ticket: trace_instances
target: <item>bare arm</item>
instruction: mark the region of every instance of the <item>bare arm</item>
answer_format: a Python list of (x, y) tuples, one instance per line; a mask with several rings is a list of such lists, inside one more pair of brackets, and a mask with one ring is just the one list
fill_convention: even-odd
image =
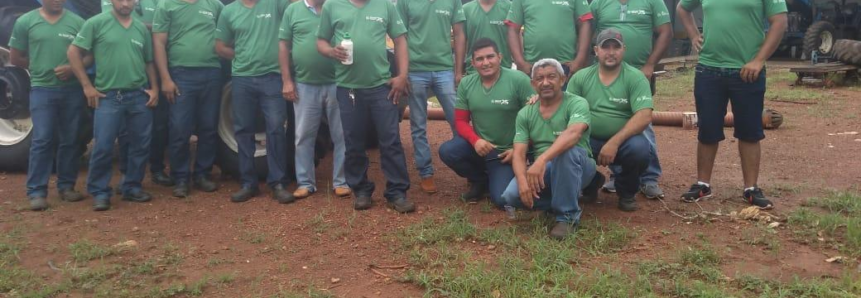
[(28, 52), (19, 50), (13, 47), (10, 50), (10, 60), (11, 64), (17, 67), (25, 69), (29, 69), (29, 59)]
[(150, 96), (149, 100), (146, 105), (149, 107), (154, 107), (158, 104), (159, 96), (159, 86), (155, 83), (158, 82), (158, 76), (156, 68), (152, 62), (147, 62), (145, 70), (150, 82), (150, 89), (146, 90), (146, 93)]
[(599, 165), (606, 166), (614, 162), (618, 149), (626, 140), (635, 135), (642, 133), (651, 122), (652, 114), (652, 109), (641, 109), (634, 114), (623, 127), (623, 128), (607, 141), (598, 156), (597, 160)]
[(389, 83), (391, 86), (391, 90), (388, 97), (397, 105), (401, 97), (406, 97), (409, 93), (408, 75), (409, 69), (409, 59), (408, 46), (406, 38), (406, 34), (403, 34), (393, 39), (394, 44), (395, 58), (397, 65), (398, 73), (397, 77), (390, 79)]
[(696, 25), (694, 19), (692, 12), (686, 10), (680, 3), (676, 9), (677, 15), (681, 21), (696, 52), (701, 51), (702, 47), (702, 38)]
[(290, 42), (286, 40), (279, 40), (279, 62), (282, 79), (282, 95), (286, 100), (293, 101), (297, 100), (297, 96), (291, 72), (291, 57)]
[(168, 81), (172, 81), (168, 68), (168, 59), (166, 50), (167, 38), (167, 33), (153, 33), (153, 50), (155, 65), (162, 80), (162, 82)]
[(531, 73), (531, 65), (525, 60), (524, 56), (524, 52), (522, 43), (521, 26), (517, 24), (509, 24), (508, 27), (508, 45), (511, 52), (512, 59), (520, 70), (528, 75)]
[(765, 64), (765, 61), (772, 55), (779, 45), (788, 26), (787, 13), (779, 13), (768, 18), (770, 24), (770, 28), (762, 45), (756, 56), (743, 67), (740, 73), (742, 80), (748, 82), (753, 82), (757, 80)]
[(464, 73), (464, 62), (466, 50), (466, 39), (465, 34), (463, 28), (463, 22), (459, 22), (461, 23), (457, 23), (453, 26), (455, 54), (455, 82), (456, 82), (455, 86), (459, 85), (459, 82)]
[(655, 67), (662, 57), (672, 41), (673, 33), (670, 23), (669, 23), (658, 26), (654, 31), (659, 35), (652, 49), (652, 53), (651, 53), (642, 69), (645, 76), (651, 80)]
[(94, 88), (86, 72), (85, 66), (82, 56), (89, 55), (91, 56), (88, 51), (82, 49), (74, 45), (70, 45), (67, 51), (67, 58), (74, 74), (83, 88), (89, 106), (93, 108), (98, 108), (98, 100), (106, 96)]
[(223, 58), (224, 59), (230, 60), (234, 59), (235, 55), (235, 51), (232, 45), (229, 45), (223, 42), (222, 40), (216, 39), (215, 48), (215, 50), (219, 57)]
[(522, 143), (513, 143), (513, 150), (512, 167), (517, 183), (521, 201), (527, 208), (532, 208), (535, 198), (536, 200), (541, 189), (533, 189), (530, 184), (527, 175), (527, 159), (526, 157), (528, 149), (528, 144)]
[(587, 63), (587, 55), (590, 50), (592, 32), (591, 23), (589, 20), (579, 22), (577, 46), (577, 53), (575, 58), (569, 66), (569, 77), (574, 75), (577, 71), (585, 67)]

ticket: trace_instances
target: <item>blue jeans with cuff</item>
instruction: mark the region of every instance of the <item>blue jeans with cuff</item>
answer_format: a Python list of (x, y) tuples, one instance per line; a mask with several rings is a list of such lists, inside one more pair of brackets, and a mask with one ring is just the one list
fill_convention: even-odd
[(298, 188), (305, 188), (312, 192), (317, 190), (314, 159), (316, 140), (322, 120), (328, 123), (331, 139), (334, 145), (333, 160), (332, 187), (346, 187), (347, 183), (344, 172), (345, 145), (344, 134), (337, 96), (337, 88), (335, 84), (316, 85), (296, 82), (296, 89), (298, 97), (297, 101), (293, 102), (296, 126), (295, 131), (296, 135), (295, 140), (296, 151), (295, 156), (296, 178)]
[(428, 90), (432, 89), (445, 113), (446, 120), (449, 124), (453, 133), (456, 134), (453, 124), (454, 118), (454, 109), (456, 98), (454, 82), (454, 73), (450, 70), (445, 71), (410, 72), (409, 77), (411, 88), (411, 92), (409, 96), (410, 120), (411, 136), (413, 140), (415, 164), (420, 176), (424, 178), (433, 176), (434, 172), (432, 161), (431, 149), (427, 137), (427, 110)]

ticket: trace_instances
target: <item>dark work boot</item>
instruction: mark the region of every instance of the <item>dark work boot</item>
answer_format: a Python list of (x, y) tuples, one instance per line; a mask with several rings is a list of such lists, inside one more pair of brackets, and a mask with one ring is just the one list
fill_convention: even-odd
[(231, 195), (231, 202), (238, 203), (245, 202), (258, 195), (259, 195), (259, 188), (243, 187), (239, 190)]
[(272, 189), (272, 198), (282, 204), (287, 204), (295, 202), (295, 197), (280, 184), (276, 184)]

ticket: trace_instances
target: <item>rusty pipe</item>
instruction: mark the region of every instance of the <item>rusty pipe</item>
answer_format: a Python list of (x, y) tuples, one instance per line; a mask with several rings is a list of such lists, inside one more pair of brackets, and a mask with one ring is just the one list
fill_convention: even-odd
[[(697, 113), (691, 112), (659, 112), (653, 112), (652, 122), (654, 125), (663, 126), (668, 126), (687, 127), (684, 125), (685, 119), (685, 114), (691, 114), (695, 115)], [(783, 123), (783, 116), (778, 112), (767, 108), (763, 113), (763, 124), (765, 129), (776, 129)], [(441, 108), (428, 108), (428, 120), (446, 120), (444, 112)], [(734, 122), (734, 115), (729, 111), (724, 118), (724, 127), (732, 127)], [(404, 112), (404, 119), (409, 119), (409, 107)]]

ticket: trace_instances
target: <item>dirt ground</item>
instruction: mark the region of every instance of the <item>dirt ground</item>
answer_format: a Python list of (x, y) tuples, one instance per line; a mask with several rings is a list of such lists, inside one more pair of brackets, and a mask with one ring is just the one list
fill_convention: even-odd
[[(25, 173), (7, 173), (0, 175), (0, 232), (5, 233), (20, 232), (24, 248), (17, 253), (20, 266), (46, 285), (62, 282), (68, 268), (140, 262), (149, 259), (163, 260), (168, 255), (178, 259), (173, 266), (159, 266), (155, 269), (173, 272), (148, 283), (147, 287), (193, 282), (207, 276), (230, 275), (228, 286), (207, 286), (203, 297), (267, 297), (287, 292), (305, 296), (320, 292), (340, 297), (421, 297), (426, 289), (399, 279), (410, 264), (409, 255), (394, 236), (399, 230), (428, 218), (441, 219), (449, 209), (465, 209), (470, 221), (483, 228), (508, 225), (503, 211), (487, 211), (485, 204), (467, 205), (457, 199), (468, 186), (439, 160), (435, 150), (452, 135), (446, 123), (435, 120), (429, 124), (429, 139), (434, 152), (435, 179), (440, 191), (432, 196), (419, 191), (417, 173), (413, 165), (408, 121), (401, 122), (401, 133), (413, 183), (408, 195), (420, 207), (417, 213), (401, 215), (385, 209), (381, 195), (385, 183), (379, 168), (378, 151), (371, 151), (371, 178), (377, 185), (374, 208), (360, 212), (353, 211), (350, 199), (337, 198), (325, 192), (331, 172), (331, 157), (326, 157), (317, 171), (319, 193), (290, 205), (280, 205), (268, 198), (268, 193), (242, 204), (231, 203), (228, 196), (240, 186), (229, 177), (220, 178), (220, 190), (212, 195), (195, 191), (189, 199), (172, 199), (169, 189), (144, 182), (144, 188), (156, 196), (150, 204), (126, 203), (115, 197), (112, 211), (100, 213), (90, 211), (90, 199), (77, 203), (60, 203), (53, 189), (49, 201), (53, 208), (46, 212), (27, 212), (24, 197)], [(861, 135), (837, 134), (861, 130), (861, 88), (791, 87), (787, 81), (769, 87), (782, 89), (799, 88), (824, 94), (824, 100), (811, 102), (767, 100), (766, 107), (780, 111), (786, 119), (780, 129), (767, 131), (762, 145), (763, 159), (760, 184), (777, 206), (771, 213), (785, 221), (786, 215), (809, 198), (824, 195), (829, 189), (856, 190), (861, 180)], [(638, 197), (639, 211), (627, 214), (616, 209), (616, 196), (604, 193), (596, 204), (584, 204), (584, 218), (595, 218), (637, 231), (637, 235), (617, 256), (592, 260), (596, 267), (625, 268), (637, 260), (660, 259), (704, 234), (714, 246), (726, 252), (719, 267), (729, 278), (745, 272), (776, 281), (800, 278), (839, 277), (858, 262), (828, 263), (823, 260), (839, 254), (838, 250), (798, 241), (791, 229), (781, 225), (771, 237), (780, 244), (779, 252), (744, 244), (745, 231), (756, 226), (752, 223), (718, 216), (708, 221), (689, 221), (670, 214), (661, 202)], [(667, 195), (666, 207), (684, 216), (699, 211), (699, 206), (680, 202), (677, 198), (695, 179), (696, 131), (673, 127), (655, 127), (663, 172), (660, 184)], [(742, 182), (736, 144), (727, 128), (728, 139), (721, 144), (712, 184), (717, 196), (700, 204), (705, 211), (726, 213), (747, 207), (740, 197)], [(132, 249), (87, 262), (77, 262), (69, 245), (83, 241), (107, 247), (132, 239), (138, 243)], [(656, 96), (659, 111), (693, 111), (692, 85), (679, 97)], [(78, 288), (58, 297), (90, 297), (93, 293)], [(659, 90), (668, 84), (679, 84), (670, 76), (658, 80)], [(80, 172), (77, 190), (85, 190), (86, 171)], [(373, 265), (395, 269), (368, 269)]]

